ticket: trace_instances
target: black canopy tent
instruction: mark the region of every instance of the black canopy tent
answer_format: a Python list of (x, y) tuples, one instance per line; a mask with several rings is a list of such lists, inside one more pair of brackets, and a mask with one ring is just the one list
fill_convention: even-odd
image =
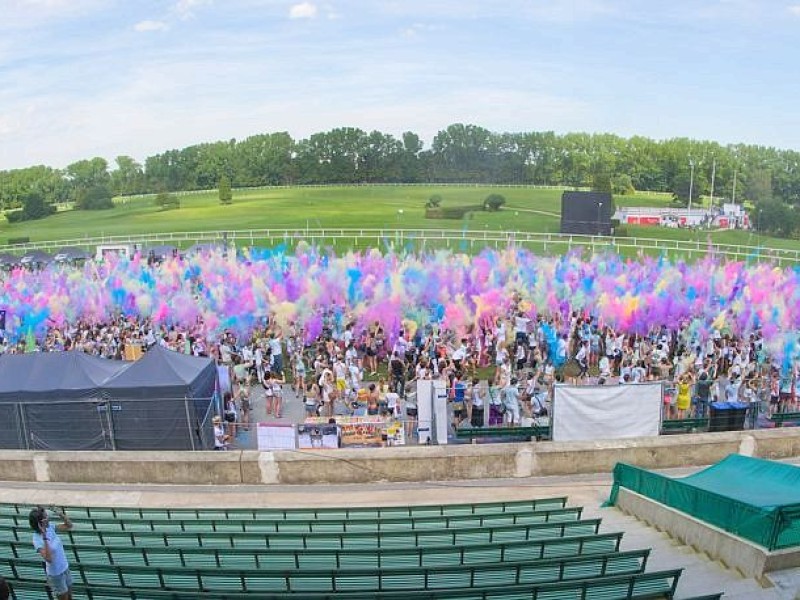
[(0, 268), (7, 268), (9, 269), (20, 264), (20, 257), (7, 253), (0, 253)]
[(69, 246), (60, 248), (53, 256), (53, 260), (58, 263), (75, 263), (85, 261), (91, 258), (91, 255), (87, 252), (79, 248)]
[(36, 266), (41, 267), (46, 265), (53, 261), (52, 256), (41, 250), (31, 250), (23, 255), (20, 260), (20, 265), (33, 267)]
[(0, 356), (0, 447), (61, 450), (172, 450), (209, 448), (214, 440), (211, 419), (216, 381), (216, 368), (212, 360), (186, 356), (156, 346), (135, 363), (96, 358), (80, 352), (33, 353)]
[(213, 427), (211, 420), (218, 371), (212, 359), (184, 355), (156, 345), (137, 361), (105, 383), (103, 387), (103, 395), (109, 402), (115, 425), (115, 443), (117, 449), (126, 450), (151, 449), (208, 449), (213, 443)]
[(80, 450), (87, 449), (98, 450), (109, 448), (109, 424), (100, 409), (103, 403), (101, 385), (111, 377), (127, 367), (126, 363), (94, 357), (78, 351), (69, 352), (13, 354), (0, 357), (0, 447), (9, 448)]

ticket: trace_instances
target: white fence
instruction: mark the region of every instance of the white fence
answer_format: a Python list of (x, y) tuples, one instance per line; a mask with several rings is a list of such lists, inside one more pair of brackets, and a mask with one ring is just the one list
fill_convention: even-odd
[(711, 253), (727, 259), (769, 261), (781, 264), (800, 263), (800, 251), (738, 245), (713, 244), (701, 242), (628, 237), (614, 237), (502, 231), (483, 231), (439, 229), (389, 229), (349, 228), (333, 229), (287, 228), (219, 231), (181, 232), (91, 237), (0, 246), (0, 252), (24, 253), (33, 250), (53, 251), (62, 247), (73, 246), (89, 249), (93, 255), (97, 245), (122, 244), (136, 245), (140, 249), (156, 245), (173, 245), (184, 249), (195, 243), (231, 243), (237, 246), (271, 246), (279, 244), (293, 245), (301, 241), (324, 246), (344, 246), (359, 249), (370, 247), (403, 249), (410, 246), (416, 249), (447, 247), (457, 251), (476, 251), (486, 246), (498, 248), (513, 244), (543, 253), (561, 253), (580, 247), (593, 251), (613, 251), (628, 255), (640, 253), (651, 255), (667, 254), (695, 258)]

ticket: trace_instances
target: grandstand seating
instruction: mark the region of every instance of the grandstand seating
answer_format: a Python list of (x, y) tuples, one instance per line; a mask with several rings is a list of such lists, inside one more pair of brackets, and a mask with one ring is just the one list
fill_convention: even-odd
[[(599, 533), (600, 519), (581, 519), (581, 508), (566, 508), (566, 497), (534, 501), (409, 507), (316, 509), (120, 509), (69, 507), (74, 529), (62, 535), (75, 581), (75, 600), (167, 599), (212, 598), (216, 600), (258, 598), (317, 600), (324, 598), (381, 599), (429, 598), (461, 600), (483, 599), (594, 600), (673, 598), (682, 571), (646, 572), (649, 549), (620, 551), (621, 533)], [(14, 600), (50, 599), (45, 587), (41, 560), (33, 551), (27, 517), (31, 506), (2, 504), (0, 508), (0, 571), (10, 580)]]
[[(579, 520), (582, 512), (580, 507), (522, 512), (512, 512), (496, 514), (427, 516), (421, 517), (348, 520), (276, 520), (257, 518), (237, 518), (200, 520), (194, 518), (184, 519), (177, 516), (157, 518), (118, 517), (114, 518), (101, 518), (70, 515), (72, 521), (85, 529), (112, 531), (196, 532), (215, 531), (235, 533), (282, 533), (335, 533), (396, 531), (464, 528), (471, 527), (486, 527)], [(0, 525), (28, 526), (28, 516), (19, 514), (7, 515), (0, 514)]]
[[(65, 535), (71, 543), (112, 544), (128, 543), (133, 546), (215, 547), (283, 548), (289, 549), (328, 548), (355, 549), (360, 548), (402, 548), (426, 546), (461, 545), (472, 543), (492, 543), (533, 540), (561, 537), (565, 535), (586, 535), (599, 533), (600, 519), (582, 520), (453, 529), (417, 530), (386, 532), (310, 533), (255, 533), (188, 531), (157, 532), (153, 531), (130, 531), (74, 530)], [(27, 524), (16, 526), (0, 526), (0, 542), (9, 539), (20, 541), (30, 541), (30, 530)]]
[[(65, 508), (73, 519), (82, 514), (88, 517), (107, 518), (170, 518), (175, 517), (186, 520), (192, 518), (201, 520), (220, 519), (313, 520), (340, 520), (406, 518), (433, 516), (445, 516), (511, 513), (538, 510), (562, 508), (566, 506), (567, 498), (563, 496), (516, 501), (443, 505), (327, 508), (249, 508), (245, 509), (203, 508), (146, 508), (92, 507), (74, 506)], [(28, 516), (31, 506), (9, 503), (0, 503), (0, 515), (13, 514)]]
[[(241, 568), (259, 568), (263, 565), (285, 569), (327, 569), (437, 566), (516, 561), (613, 552), (619, 551), (622, 533), (615, 533), (564, 537), (506, 543), (406, 548), (341, 550), (337, 549), (269, 549), (185, 547), (174, 548), (161, 546), (66, 545), (65, 549), (71, 563), (88, 562), (117, 565), (204, 567), (224, 568), (231, 565)], [(30, 541), (20, 542), (8, 541), (0, 545), (0, 556), (20, 558), (30, 557)]]

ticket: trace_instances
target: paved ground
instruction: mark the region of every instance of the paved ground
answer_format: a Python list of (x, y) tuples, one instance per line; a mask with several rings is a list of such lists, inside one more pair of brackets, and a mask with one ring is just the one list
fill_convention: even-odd
[(281, 419), (277, 418), (273, 415), (267, 415), (264, 393), (262, 386), (258, 385), (252, 387), (251, 396), (252, 412), (251, 419), (252, 425), (248, 431), (238, 429), (232, 448), (237, 449), (257, 449), (257, 443), (254, 423), (261, 422), (280, 423), (284, 424), (295, 423), (302, 423), (305, 417), (305, 411), (301, 399), (296, 396), (289, 385), (284, 385), (284, 399)]
[[(601, 508), (610, 491), (610, 475), (603, 475), (432, 483), (389, 483), (365, 485), (247, 486), (216, 486), (98, 485), (5, 483), (0, 488), (0, 502), (17, 502), (34, 505), (39, 504), (155, 507), (285, 507), (383, 505), (441, 503), (494, 501), (567, 495), (572, 506), (583, 506), (585, 518), (599, 517), (603, 519), (602, 532), (624, 531), (623, 549), (653, 548), (647, 570), (683, 568), (677, 599), (724, 590), (726, 600), (800, 600), (800, 569), (777, 573), (771, 577), (773, 587), (763, 588), (752, 579), (747, 579), (683, 545), (613, 508)], [(677, 474), (690, 471), (670, 471)]]

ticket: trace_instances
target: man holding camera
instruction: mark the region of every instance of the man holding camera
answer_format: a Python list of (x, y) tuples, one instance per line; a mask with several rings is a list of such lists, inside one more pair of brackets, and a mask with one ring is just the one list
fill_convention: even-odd
[(52, 509), (52, 512), (60, 518), (61, 524), (54, 525), (50, 522), (48, 512), (44, 507), (39, 506), (31, 510), (29, 517), (29, 523), (33, 532), (33, 546), (45, 561), (47, 580), (52, 591), (59, 600), (72, 600), (72, 577), (63, 544), (58, 533), (72, 530), (72, 522), (66, 514), (63, 509)]

